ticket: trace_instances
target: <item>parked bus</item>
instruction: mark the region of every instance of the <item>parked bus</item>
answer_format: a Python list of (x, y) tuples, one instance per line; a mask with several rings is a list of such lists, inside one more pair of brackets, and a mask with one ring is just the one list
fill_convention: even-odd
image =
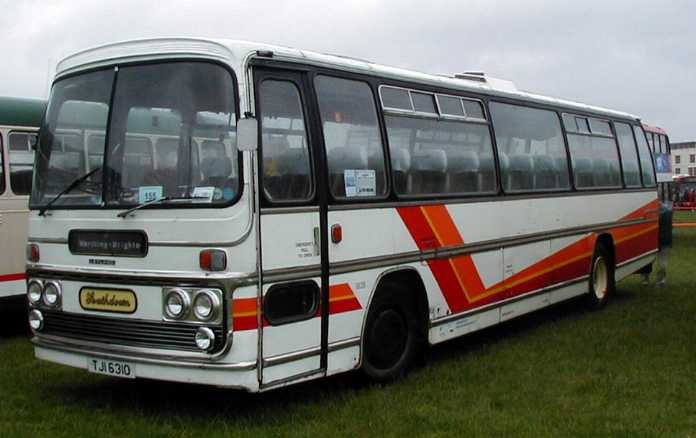
[[(593, 307), (601, 307), (612, 293), (615, 282), (653, 262), (657, 248), (657, 201), (653, 162), (639, 118), (629, 114), (518, 91), (511, 82), (479, 75), (437, 76), (383, 66), (359, 60), (260, 44), (223, 40), (176, 38), (121, 42), (80, 52), (60, 61), (38, 143), (35, 182), (30, 204), (27, 290), (37, 358), (113, 376), (187, 382), (262, 391), (359, 368), (377, 382), (402, 376), (422, 349), (579, 295)], [(93, 156), (88, 167), (65, 148), (64, 132), (72, 132)], [(170, 147), (160, 149), (156, 143), (171, 136)], [(88, 117), (80, 115), (87, 106), (95, 108)], [(206, 141), (211, 151), (199, 150)]]
[(31, 145), (35, 144), (36, 134), (42, 118), (46, 102), (42, 100), (7, 97), (0, 97), (0, 311), (4, 310), (13, 302), (23, 303), (26, 291), (25, 274), (25, 254), (27, 235), (28, 200), (31, 189), (33, 163), (34, 159)]

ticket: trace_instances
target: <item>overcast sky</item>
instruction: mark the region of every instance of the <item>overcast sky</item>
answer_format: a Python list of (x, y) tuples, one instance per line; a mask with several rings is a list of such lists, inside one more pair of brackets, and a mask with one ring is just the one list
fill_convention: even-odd
[(521, 89), (638, 114), (646, 122), (667, 128), (673, 142), (696, 139), (696, 1), (525, 0), (521, 1), (354, 0), (342, 1), (272, 1), (252, 0), (201, 1), (74, 0), (70, 1), (0, 0), (0, 45), (2, 64), (0, 75), (0, 95), (46, 97), (57, 61), (69, 53), (98, 44), (132, 38), (158, 36), (205, 36), (252, 40), (350, 56), (431, 73), (453, 73), (477, 69), (513, 81)]

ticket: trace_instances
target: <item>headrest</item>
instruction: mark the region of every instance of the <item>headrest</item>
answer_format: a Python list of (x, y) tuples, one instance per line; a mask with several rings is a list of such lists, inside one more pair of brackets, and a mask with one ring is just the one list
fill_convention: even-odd
[(534, 164), (531, 156), (524, 154), (517, 154), (509, 157), (509, 171), (518, 171), (522, 172), (527, 171), (532, 171), (534, 168)]
[(402, 148), (391, 149), (391, 156), (392, 170), (397, 171), (404, 172), (408, 172), (411, 167), (411, 157), (410, 153), (408, 149)]
[(288, 148), (281, 153), (276, 159), (276, 166), (278, 174), (283, 175), (303, 175), (308, 174), (308, 154), (304, 149), (298, 148)]
[(450, 151), (447, 157), (448, 167), (449, 171), (454, 173), (465, 172), (475, 172), (479, 170), (480, 164), (479, 157), (472, 151)]
[(417, 155), (414, 155), (412, 165), (414, 170), (421, 171), (428, 171), (445, 173), (447, 170), (447, 156), (444, 150), (431, 149), (431, 150), (420, 151)]
[(353, 169), (365, 169), (367, 166), (366, 160), (362, 157), (360, 149), (348, 147), (337, 147), (328, 151), (327, 155), (330, 171), (332, 173), (343, 173), (344, 170)]
[(204, 176), (209, 178), (212, 177), (228, 177), (232, 172), (232, 164), (230, 159), (226, 157), (207, 157), (202, 161), (201, 166), (201, 170)]

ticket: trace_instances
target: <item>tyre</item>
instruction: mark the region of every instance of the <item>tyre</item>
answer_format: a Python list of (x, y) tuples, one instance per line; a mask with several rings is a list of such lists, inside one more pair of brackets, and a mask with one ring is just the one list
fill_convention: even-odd
[(589, 281), (589, 291), (587, 295), (587, 300), (588, 306), (592, 309), (598, 309), (604, 306), (610, 297), (614, 292), (615, 287), (614, 278), (614, 264), (611, 255), (603, 243), (597, 243), (593, 256)]
[(379, 382), (389, 382), (405, 374), (412, 365), (418, 355), (422, 345), (422, 336), (420, 332), (419, 322), (414, 303), (407, 291), (390, 286), (378, 290), (369, 309), (363, 337), (363, 357), (362, 370), (371, 380)]

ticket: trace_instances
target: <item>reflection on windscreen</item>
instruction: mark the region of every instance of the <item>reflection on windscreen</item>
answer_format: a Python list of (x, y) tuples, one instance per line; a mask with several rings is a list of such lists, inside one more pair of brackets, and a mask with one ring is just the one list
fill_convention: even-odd
[[(133, 205), (162, 197), (191, 198), (188, 202), (205, 203), (226, 203), (236, 198), (239, 190), (238, 153), (236, 147), (236, 124), (233, 82), (229, 73), (222, 67), (202, 62), (174, 62), (169, 63), (122, 67), (117, 73), (111, 69), (74, 76), (57, 82), (53, 89), (38, 151), (37, 166), (38, 183), (32, 196), (32, 205), (44, 204), (85, 173), (97, 170), (88, 180), (60, 198), (54, 205)], [(117, 75), (116, 88), (111, 102), (111, 90)]]

